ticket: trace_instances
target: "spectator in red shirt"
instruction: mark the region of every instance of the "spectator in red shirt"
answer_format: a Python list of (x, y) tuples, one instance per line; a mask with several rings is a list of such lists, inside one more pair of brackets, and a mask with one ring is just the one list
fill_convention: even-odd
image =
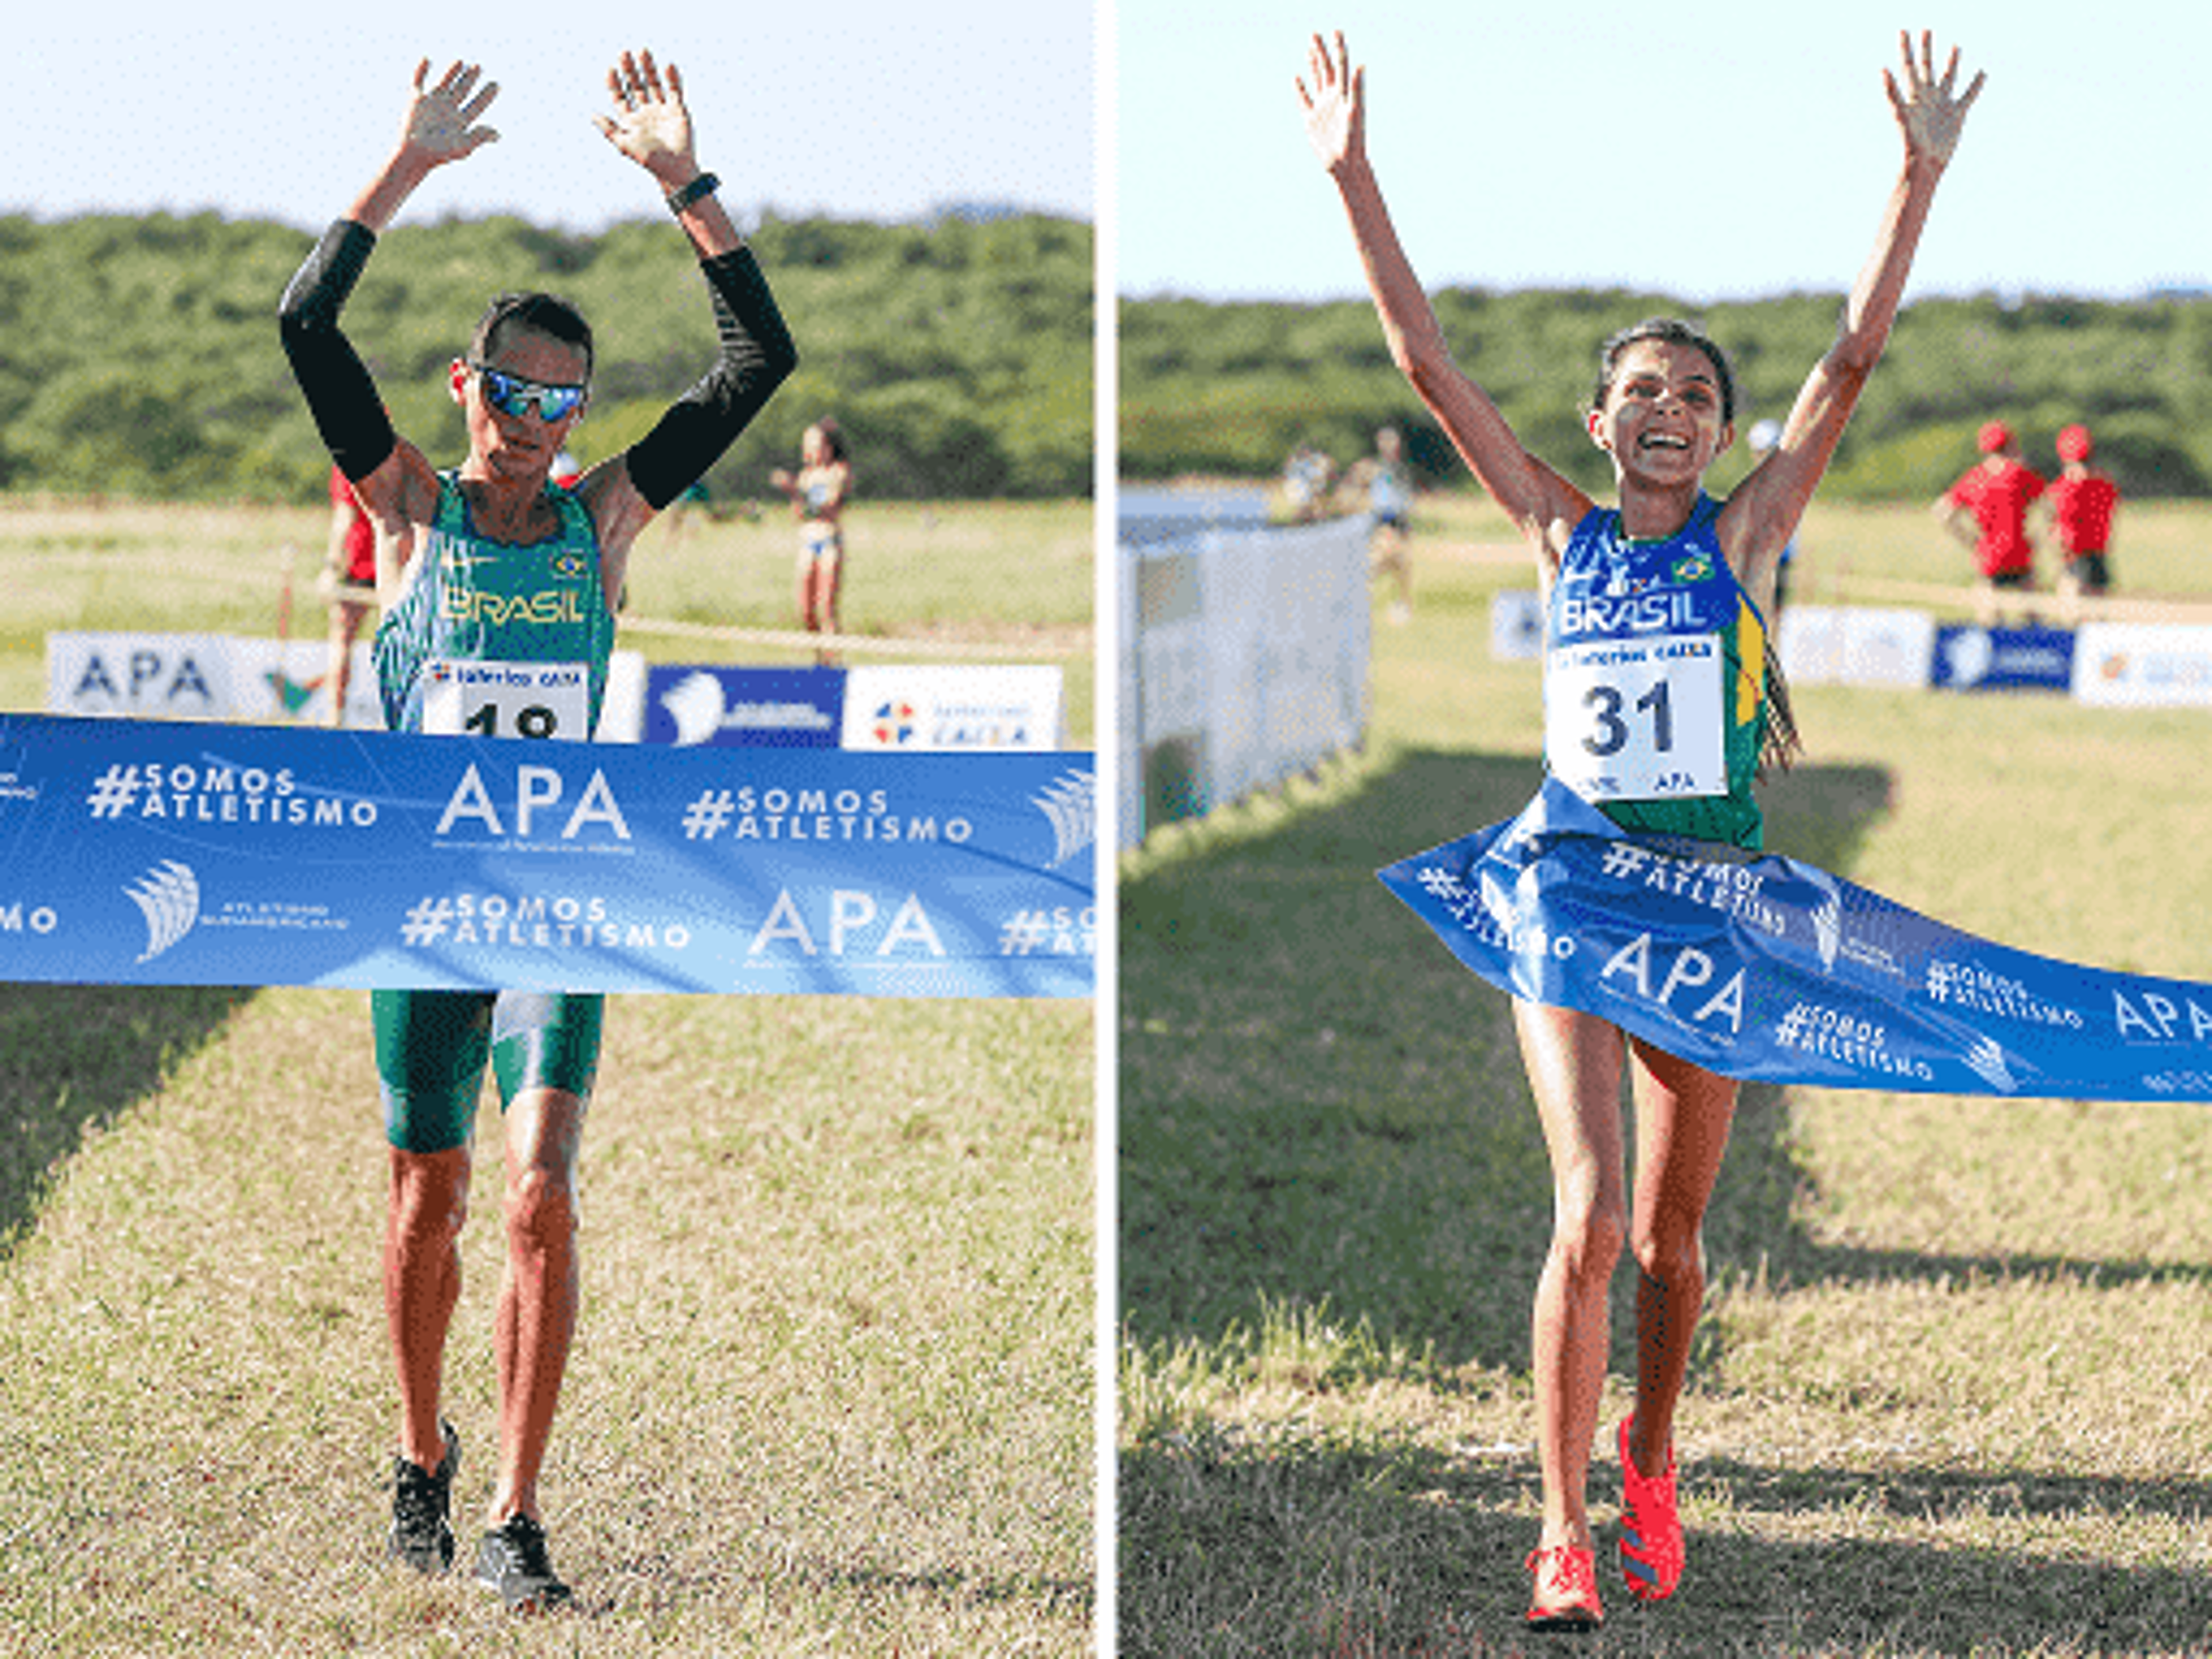
[(2045, 481), (2022, 461), (2012, 431), (2003, 422), (1993, 420), (1982, 426), (1978, 442), (1984, 458), (1932, 504), (1935, 514), (1948, 530), (1974, 549), (1982, 591), (1980, 611), (1984, 624), (1993, 618), (1998, 590), (2033, 591), (2033, 544), (2025, 527), (2027, 506), (2045, 492)]
[(325, 573), (319, 586), (330, 613), (329, 656), (324, 683), (330, 699), (329, 725), (343, 727), (349, 688), (352, 651), (368, 611), (377, 598), (374, 530), (343, 472), (333, 465), (329, 488), (332, 517)]
[(2109, 543), (2118, 499), (2118, 488), (2109, 475), (2088, 464), (2094, 443), (2087, 428), (2075, 423), (2062, 429), (2055, 443), (2063, 469), (2051, 484), (2047, 498), (2052, 531), (2063, 563), (2058, 591), (2069, 602), (2084, 594), (2099, 598), (2110, 590)]

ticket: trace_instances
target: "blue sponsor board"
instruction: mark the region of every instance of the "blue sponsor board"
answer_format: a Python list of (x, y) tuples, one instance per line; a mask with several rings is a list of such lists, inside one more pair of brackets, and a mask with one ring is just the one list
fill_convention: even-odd
[(1093, 992), (1095, 773), (1088, 753), (882, 756), (800, 750), (686, 750), (27, 715), (0, 716), (0, 980), (940, 996), (1081, 996)]
[(1947, 624), (1937, 629), (1931, 669), (1931, 683), (1935, 687), (1966, 690), (2036, 690), (2067, 693), (2072, 687), (2075, 637), (2072, 630), (2059, 629), (1990, 629)]
[(641, 740), (648, 744), (837, 748), (843, 723), (847, 676), (844, 669), (686, 665), (651, 667), (647, 674)]
[(2212, 1100), (2212, 985), (2078, 967), (1968, 936), (1837, 877), (1791, 859), (1626, 834), (1555, 781), (1519, 817), (1406, 860), (1379, 872), (1386, 885), (1428, 923), (1463, 964), (1494, 985), (1537, 1002), (1582, 1010), (1722, 1075), (1782, 1084), (1940, 1093), (2139, 1100)]

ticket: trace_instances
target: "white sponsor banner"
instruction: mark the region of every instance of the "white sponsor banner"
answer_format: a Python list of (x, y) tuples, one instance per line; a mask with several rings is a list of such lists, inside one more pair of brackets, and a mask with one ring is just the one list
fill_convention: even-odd
[(841, 747), (849, 750), (925, 752), (982, 750), (1042, 751), (1063, 747), (1064, 710), (1061, 669), (1057, 665), (963, 666), (939, 665), (858, 666), (848, 672)]
[[(47, 635), (48, 706), (50, 713), (232, 722), (326, 724), (329, 712), (328, 644), (322, 637), (278, 640), (218, 635), (149, 632), (66, 632)], [(370, 730), (381, 726), (374, 674), (365, 639), (352, 647), (347, 724)]]
[(1778, 650), (1784, 672), (1793, 685), (1828, 683), (1922, 688), (1929, 684), (1933, 672), (1936, 624), (1929, 613), (1892, 608), (1791, 605), (1783, 615)]
[(2090, 623), (2080, 629), (2075, 645), (2071, 690), (2076, 699), (2096, 706), (2212, 706), (2212, 628), (2199, 625)]
[[(329, 723), (328, 643), (320, 637), (289, 640), (218, 635), (149, 632), (58, 632), (47, 635), (48, 712), (61, 714), (319, 726)], [(645, 665), (640, 653), (616, 652), (610, 665), (606, 700), (597, 736), (600, 741), (635, 741), (641, 716)], [(365, 637), (352, 647), (345, 724), (355, 730), (379, 730), (383, 722), (375, 672)]]

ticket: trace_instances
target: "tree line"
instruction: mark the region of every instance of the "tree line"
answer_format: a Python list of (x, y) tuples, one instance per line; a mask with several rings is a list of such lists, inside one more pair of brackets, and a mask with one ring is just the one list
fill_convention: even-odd
[[(2092, 428), (2100, 460), (2133, 498), (2212, 495), (2212, 295), (2189, 294), (2121, 301), (2048, 296), (1925, 298), (1905, 307), (1823, 489), (1843, 500), (1931, 499), (1977, 458), (1975, 436), (1984, 421), (2002, 417), (2020, 435), (2030, 463), (2050, 474), (2056, 432), (2076, 421)], [(1373, 309), (1364, 300), (1312, 303), (1218, 302), (1166, 297), (1123, 300), (1119, 307), (1120, 462), (1123, 477), (1148, 480), (1194, 472), (1249, 477), (1274, 475), (1292, 447), (1310, 443), (1344, 464), (1369, 451), (1380, 425), (1399, 424), (1416, 465), (1437, 480), (1466, 477), (1390, 361)], [(1842, 295), (1800, 294), (1695, 308), (1662, 295), (1623, 290), (1489, 290), (1461, 287), (1436, 294), (1435, 308), (1455, 356), (1496, 400), (1528, 447), (1592, 491), (1609, 484), (1607, 464), (1583, 431), (1601, 341), (1617, 328), (1650, 315), (1683, 315), (1702, 325), (1729, 355), (1739, 389), (1738, 438), (1759, 417), (1783, 418), (1808, 370), (1835, 337)], [(1741, 443), (1715, 467), (1714, 487), (1725, 490), (1748, 466), (1747, 446)]]
[[(1087, 223), (1049, 216), (1011, 214), (900, 224), (769, 217), (750, 237), (800, 347), (800, 368), (707, 479), (714, 500), (763, 495), (771, 467), (793, 465), (803, 427), (833, 414), (847, 431), (862, 490), (885, 498), (1065, 497), (1088, 495), (1092, 483), (1093, 231)], [(313, 237), (292, 226), (202, 215), (0, 219), (0, 489), (162, 499), (321, 500), (329, 465), (277, 341), (276, 303)], [(504, 216), (395, 227), (383, 237), (344, 314), (347, 331), (374, 372), (398, 426), (438, 462), (461, 457), (466, 441), (444, 373), (494, 294), (542, 288), (574, 301), (592, 323), (598, 348), (592, 404), (571, 446), (586, 465), (634, 442), (713, 362), (716, 349), (708, 294), (686, 240), (664, 217), (573, 235)]]

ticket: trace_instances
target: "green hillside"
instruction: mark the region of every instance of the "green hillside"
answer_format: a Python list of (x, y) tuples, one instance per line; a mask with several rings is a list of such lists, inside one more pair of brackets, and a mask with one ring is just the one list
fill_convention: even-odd
[[(769, 219), (751, 237), (801, 350), (799, 371), (708, 477), (717, 494), (759, 493), (768, 468), (792, 460), (802, 428), (826, 412), (847, 428), (865, 492), (881, 498), (1065, 497), (1088, 494), (1091, 474), (1093, 232), (1086, 223), (1034, 215), (924, 225)], [(206, 215), (0, 220), (0, 489), (190, 499), (316, 500), (327, 462), (279, 346), (275, 315), (283, 289), (312, 243), (305, 231)], [(505, 217), (396, 227), (384, 237), (345, 314), (349, 333), (370, 364), (401, 429), (437, 457), (460, 453), (464, 433), (442, 376), (489, 297), (508, 289), (547, 288), (580, 304), (598, 334), (597, 398), (574, 446), (587, 463), (633, 442), (714, 359), (711, 312), (688, 244), (668, 222), (622, 222), (592, 236), (568, 235)]]

